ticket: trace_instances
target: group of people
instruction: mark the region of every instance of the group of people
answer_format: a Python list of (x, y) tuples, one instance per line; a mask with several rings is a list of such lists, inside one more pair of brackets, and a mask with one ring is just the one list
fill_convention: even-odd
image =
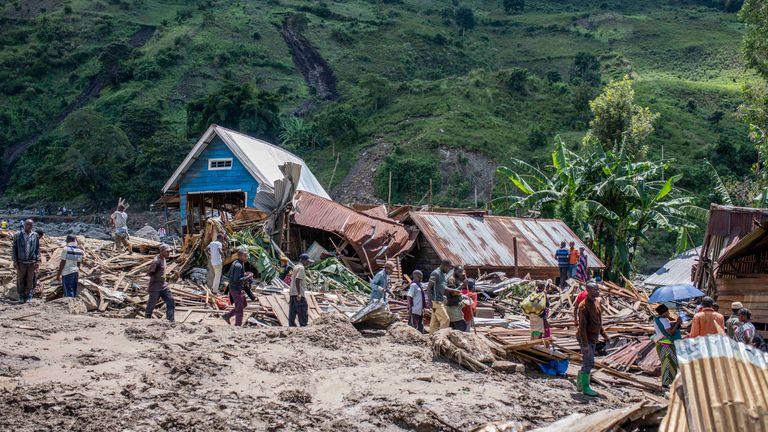
[[(696, 313), (690, 323), (688, 337), (692, 338), (713, 335), (724, 335), (738, 342), (758, 348), (763, 348), (763, 341), (751, 320), (751, 311), (743, 306), (742, 302), (732, 302), (731, 307), (731, 316), (727, 319), (718, 312), (718, 308), (712, 297), (703, 297)], [(656, 307), (656, 317), (654, 317), (654, 339), (659, 357), (661, 361), (662, 377), (662, 385), (666, 387), (671, 385), (677, 373), (678, 365), (674, 342), (683, 338), (682, 331), (686, 325), (680, 316), (673, 318), (668, 306), (661, 304)]]
[[(410, 284), (406, 295), (408, 303), (409, 325), (421, 332), (425, 332), (424, 321), (426, 310), (432, 310), (428, 333), (433, 333), (444, 328), (451, 328), (462, 331), (469, 331), (473, 326), (478, 297), (475, 288), (475, 280), (467, 277), (466, 271), (460, 266), (453, 266), (449, 260), (442, 260), (440, 265), (432, 271), (427, 282), (423, 283), (424, 277), (423, 272), (419, 270), (413, 270)], [(370, 283), (371, 289), (370, 301), (387, 302), (392, 293), (390, 286), (390, 276), (395, 268), (395, 264), (389, 260), (380, 271), (375, 274)]]
[(557, 261), (559, 272), (559, 285), (562, 289), (566, 287), (566, 282), (569, 278), (584, 283), (589, 279), (589, 275), (588, 258), (585, 247), (576, 248), (574, 241), (570, 241), (568, 248), (566, 248), (566, 242), (562, 241), (559, 248), (555, 252), (555, 258)]

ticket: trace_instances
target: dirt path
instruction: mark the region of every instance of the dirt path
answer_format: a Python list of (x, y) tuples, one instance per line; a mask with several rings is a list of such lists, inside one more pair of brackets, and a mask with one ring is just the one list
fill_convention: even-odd
[(306, 37), (301, 34), (301, 30), (294, 16), (288, 16), (279, 28), (280, 33), (291, 51), (293, 62), (303, 76), (314, 97), (303, 102), (295, 111), (299, 115), (305, 113), (311, 109), (315, 97), (324, 100), (333, 100), (338, 97), (337, 86), (337, 80), (330, 66)]
[[(89, 83), (77, 97), (68, 105), (48, 124), (48, 128), (30, 136), (19, 142), (10, 145), (3, 154), (4, 175), (0, 179), (0, 193), (5, 187), (10, 177), (13, 166), (18, 161), (25, 151), (35, 144), (43, 135), (57, 128), (70, 114), (84, 106), (94, 98), (98, 96), (103, 88), (108, 85), (110, 78), (116, 73), (117, 64), (112, 64), (106, 69), (102, 69), (99, 73), (92, 77)], [(151, 26), (143, 26), (130, 37), (128, 44), (132, 49), (141, 48), (154, 34), (155, 28)]]
[[(539, 426), (574, 412), (589, 412), (632, 404), (639, 396), (618, 389), (604, 390), (606, 397), (591, 400), (576, 393), (571, 381), (523, 374), (485, 374), (469, 372), (450, 363), (434, 359), (426, 342), (387, 334), (365, 338), (340, 315), (325, 316), (315, 325), (305, 328), (236, 329), (225, 325), (220, 319), (172, 326), (161, 320), (129, 320), (70, 314), (63, 299), (51, 303), (0, 307), (0, 408), (0, 429), (19, 432), (43, 430), (222, 431), (270, 430), (279, 431), (445, 431), (468, 430), (476, 425), (499, 419), (520, 420)], [(15, 320), (36, 311), (41, 314)]]

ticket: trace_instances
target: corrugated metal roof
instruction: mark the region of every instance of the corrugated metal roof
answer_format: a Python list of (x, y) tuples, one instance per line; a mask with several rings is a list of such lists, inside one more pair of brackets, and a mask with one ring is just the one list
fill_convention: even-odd
[[(768, 432), (768, 355), (757, 349), (734, 341), (724, 336), (712, 335), (708, 336), (678, 340), (675, 345), (680, 371), (673, 393), (681, 392), (680, 397), (672, 399), (667, 415), (661, 425), (660, 431), (717, 431)], [(685, 409), (680, 408), (681, 403)]]
[(279, 167), (288, 161), (301, 165), (302, 169), (297, 188), (329, 199), (330, 197), (303, 160), (291, 153), (275, 145), (217, 125), (211, 125), (163, 187), (164, 194), (178, 183), (181, 177), (216, 135), (220, 137), (228, 147), (238, 158), (260, 184), (272, 186), (274, 182), (283, 178), (284, 174), (280, 171)]
[(721, 255), (722, 251), (729, 246), (753, 231), (759, 224), (768, 221), (768, 209), (737, 207), (711, 204), (710, 208), (705, 240), (701, 255), (715, 262)]
[(650, 287), (664, 286), (680, 284), (692, 284), (692, 269), (698, 260), (701, 247), (697, 247), (684, 252), (676, 256), (643, 281), (643, 284)]
[(415, 235), (407, 230), (402, 224), (390, 219), (376, 217), (359, 212), (343, 205), (308, 192), (298, 191), (294, 199), (294, 205), (293, 220), (296, 224), (335, 233), (347, 240), (360, 257), (369, 263), (371, 269), (377, 269), (376, 259), (383, 258), (392, 258), (411, 248), (415, 239)]
[(519, 267), (530, 268), (547, 268), (558, 267), (554, 254), (561, 241), (574, 241), (577, 248), (585, 246), (590, 268), (604, 268), (604, 264), (596, 256), (561, 220), (549, 219), (530, 219), (494, 216), (473, 216), (469, 215), (423, 212), (412, 212), (410, 216), (421, 232), (440, 257), (471, 268), (495, 267), (500, 268), (510, 268), (516, 265), (514, 261), (513, 239), (517, 237)]

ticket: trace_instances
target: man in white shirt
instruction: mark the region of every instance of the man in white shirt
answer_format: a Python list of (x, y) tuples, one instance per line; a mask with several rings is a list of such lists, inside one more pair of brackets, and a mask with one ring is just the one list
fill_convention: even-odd
[(417, 329), (419, 332), (424, 333), (423, 316), (423, 312), (426, 306), (426, 293), (421, 283), (424, 274), (419, 270), (415, 270), (412, 274), (412, 282), (409, 287), (409, 290), (407, 294), (408, 302), (408, 309), (410, 314), (409, 325)]
[(79, 271), (83, 257), (83, 252), (78, 246), (75, 235), (67, 235), (65, 248), (61, 252), (60, 262), (57, 273), (56, 278), (62, 282), (65, 297), (75, 298), (77, 295)]
[(296, 326), (295, 322), (297, 317), (301, 327), (307, 326), (308, 322), (308, 305), (306, 297), (306, 271), (305, 267), (313, 263), (307, 254), (301, 254), (299, 258), (299, 264), (295, 265), (293, 269), (289, 295), (290, 295), (289, 310), (288, 318), (290, 327)]
[(131, 247), (128, 241), (128, 235), (127, 220), (128, 216), (125, 210), (125, 206), (121, 203), (113, 214), (112, 212), (111, 219), (114, 229), (114, 233), (115, 247), (116, 251), (122, 250), (123, 246), (127, 249), (130, 254), (131, 250)]
[(223, 251), (223, 244), (225, 239), (223, 235), (219, 234), (216, 240), (210, 242), (206, 249), (206, 254), (208, 257), (208, 264), (207, 285), (211, 291), (218, 292), (222, 275), (223, 263), (222, 257)]

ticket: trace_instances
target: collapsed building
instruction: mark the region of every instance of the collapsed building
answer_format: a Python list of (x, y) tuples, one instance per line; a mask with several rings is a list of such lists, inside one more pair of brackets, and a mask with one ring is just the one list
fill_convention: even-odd
[(285, 177), (280, 167), (287, 163), (301, 166), (301, 173), (295, 189), (306, 191), (327, 199), (331, 198), (302, 159), (278, 146), (214, 124), (209, 127), (163, 186), (162, 195), (156, 203), (168, 209), (178, 209), (181, 234), (197, 233), (203, 229), (206, 217), (219, 216), (227, 219), (243, 208), (252, 208), (258, 189), (272, 191), (276, 182)]
[(740, 302), (752, 311), (752, 320), (757, 330), (764, 334), (768, 329), (768, 209), (747, 208), (712, 204), (710, 208), (708, 224), (700, 256), (695, 268), (694, 282), (700, 289), (718, 300), (724, 309), (732, 302)]

